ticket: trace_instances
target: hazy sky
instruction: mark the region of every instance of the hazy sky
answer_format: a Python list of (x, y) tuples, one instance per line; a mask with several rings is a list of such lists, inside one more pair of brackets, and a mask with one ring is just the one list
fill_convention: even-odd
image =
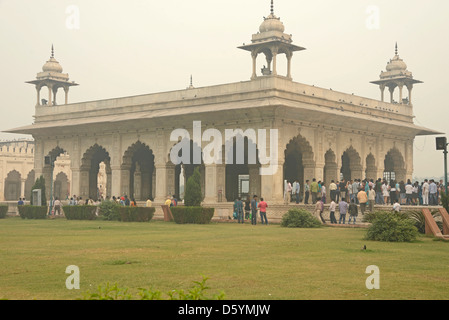
[[(33, 120), (36, 92), (33, 86), (24, 82), (34, 79), (50, 56), (51, 44), (55, 45), (55, 56), (72, 80), (81, 85), (70, 89), (69, 102), (78, 102), (182, 89), (188, 87), (191, 73), (196, 87), (250, 80), (252, 63), (249, 53), (235, 48), (244, 43), (250, 43), (251, 35), (257, 32), (264, 16), (269, 15), (270, 0), (229, 0), (225, 1), (205, 0), (94, 0), (0, 0), (0, 38), (2, 42), (0, 53), (0, 81), (1, 103), (0, 131), (30, 124)], [(413, 96), (416, 124), (447, 133), (449, 117), (447, 93), (449, 89), (449, 45), (448, 41), (449, 23), (449, 0), (396, 0), (392, 1), (328, 0), (301, 1), (297, 0), (275, 0), (275, 14), (280, 17), (286, 28), (285, 32), (293, 35), (293, 42), (308, 49), (294, 55), (292, 69), (294, 81), (380, 100), (380, 89), (369, 82), (377, 79), (389, 60), (394, 56), (394, 44), (398, 42), (400, 56), (407, 64), (414, 77), (425, 82), (414, 87)], [(415, 176), (439, 176), (443, 174), (443, 154), (435, 149), (435, 136), (417, 138), (415, 142)], [(0, 133), (0, 139), (9, 139), (23, 136)], [(58, 96), (59, 102), (64, 101), (61, 91)]]

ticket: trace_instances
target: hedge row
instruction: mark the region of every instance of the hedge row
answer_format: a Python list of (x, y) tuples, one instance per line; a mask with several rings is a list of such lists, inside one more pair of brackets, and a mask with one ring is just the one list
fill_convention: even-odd
[(47, 206), (35, 206), (27, 205), (25, 206), (18, 206), (19, 214), (22, 219), (46, 219), (47, 217), (48, 210)]
[(211, 220), (214, 215), (215, 209), (213, 208), (195, 207), (177, 206), (170, 208), (175, 222), (179, 224), (208, 224)]
[(8, 211), (8, 206), (6, 205), (1, 205), (0, 208), (0, 219), (4, 219), (5, 218)]
[(120, 221), (127, 222), (149, 222), (153, 217), (155, 212), (155, 208), (153, 207), (124, 207), (122, 205), (119, 209), (120, 217)]
[[(96, 206), (82, 205), (84, 206), (64, 206), (63, 209), (65, 215), (68, 220), (93, 220), (97, 219), (121, 221), (126, 222), (149, 222), (153, 217), (155, 212), (155, 208), (149, 207), (132, 207), (112, 206), (111, 211), (104, 215), (102, 214), (107, 212), (104, 209), (103, 211)], [(97, 217), (97, 210), (99, 211), (99, 215)]]
[(97, 206), (81, 205), (79, 206), (63, 206), (63, 211), (65, 216), (67, 220), (95, 220), (97, 216), (96, 217)]

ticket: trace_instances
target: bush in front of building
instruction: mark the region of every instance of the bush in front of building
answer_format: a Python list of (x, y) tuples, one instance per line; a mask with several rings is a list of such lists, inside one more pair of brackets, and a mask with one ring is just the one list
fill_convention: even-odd
[(317, 220), (311, 213), (303, 209), (293, 208), (288, 210), (288, 211), (282, 218), (281, 227), (294, 228), (318, 228), (322, 226), (320, 221)]
[(8, 210), (8, 205), (1, 205), (0, 208), (0, 219), (2, 219), (6, 218), (6, 217)]
[(127, 222), (150, 222), (153, 217), (155, 212), (155, 208), (153, 207), (139, 207), (119, 206), (119, 209), (120, 221)]
[(368, 229), (365, 239), (368, 240), (392, 242), (410, 242), (415, 241), (419, 234), (414, 221), (405, 214), (399, 214), (394, 212), (387, 211), (383, 212), (376, 212), (375, 217), (371, 221), (371, 225)]
[(99, 207), (99, 216), (101, 216), (103, 220), (112, 221), (120, 221), (120, 213), (119, 211), (120, 205), (114, 201), (108, 200), (104, 201), (102, 201)]
[(176, 206), (170, 208), (175, 222), (179, 224), (206, 224), (210, 223), (213, 216), (214, 216), (215, 208), (196, 207)]
[(193, 176), (189, 177), (186, 183), (185, 189), (184, 202), (185, 206), (196, 207), (200, 207), (203, 200), (203, 197), (201, 189), (201, 175), (199, 171), (199, 170), (198, 166), (194, 171)]
[(19, 214), (22, 219), (46, 219), (47, 217), (48, 210), (47, 206), (35, 206), (27, 205), (25, 206), (18, 206)]
[(81, 205), (75, 205), (73, 206), (63, 206), (63, 211), (65, 216), (67, 220), (95, 220), (97, 217), (96, 212), (98, 208), (97, 206)]

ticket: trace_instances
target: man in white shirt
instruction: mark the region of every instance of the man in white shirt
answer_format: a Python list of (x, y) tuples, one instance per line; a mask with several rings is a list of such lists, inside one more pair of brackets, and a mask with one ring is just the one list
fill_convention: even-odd
[(393, 206), (393, 211), (398, 212), (400, 212), (401, 208), (400, 204), (399, 203), (397, 199)]
[(406, 186), (405, 184), (406, 201), (406, 205), (411, 205), (412, 203), (412, 197), (413, 189), (413, 185), (412, 185), (410, 180), (408, 180)]
[(331, 180), (331, 184), (329, 185), (330, 195), (331, 200), (335, 201), (336, 199), (336, 197), (337, 185), (336, 185), (334, 180)]
[(293, 191), (295, 195), (295, 198), (296, 204), (299, 204), (300, 200), (300, 195), (299, 197), (300, 191), (300, 185), (298, 181), (296, 180), (293, 185), (292, 193)]
[(423, 201), (423, 205), (428, 206), (429, 204), (429, 184), (427, 179), (426, 178), (422, 186), (422, 193)]

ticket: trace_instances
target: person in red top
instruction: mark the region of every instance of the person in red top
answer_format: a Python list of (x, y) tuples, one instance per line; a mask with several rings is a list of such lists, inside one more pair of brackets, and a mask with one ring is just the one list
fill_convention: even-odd
[(268, 206), (266, 202), (265, 202), (263, 198), (261, 198), (261, 200), (258, 205), (259, 210), (260, 208), (260, 212), (261, 220), (262, 224), (264, 224), (264, 219), (267, 226), (268, 224), (266, 213), (266, 209)]

